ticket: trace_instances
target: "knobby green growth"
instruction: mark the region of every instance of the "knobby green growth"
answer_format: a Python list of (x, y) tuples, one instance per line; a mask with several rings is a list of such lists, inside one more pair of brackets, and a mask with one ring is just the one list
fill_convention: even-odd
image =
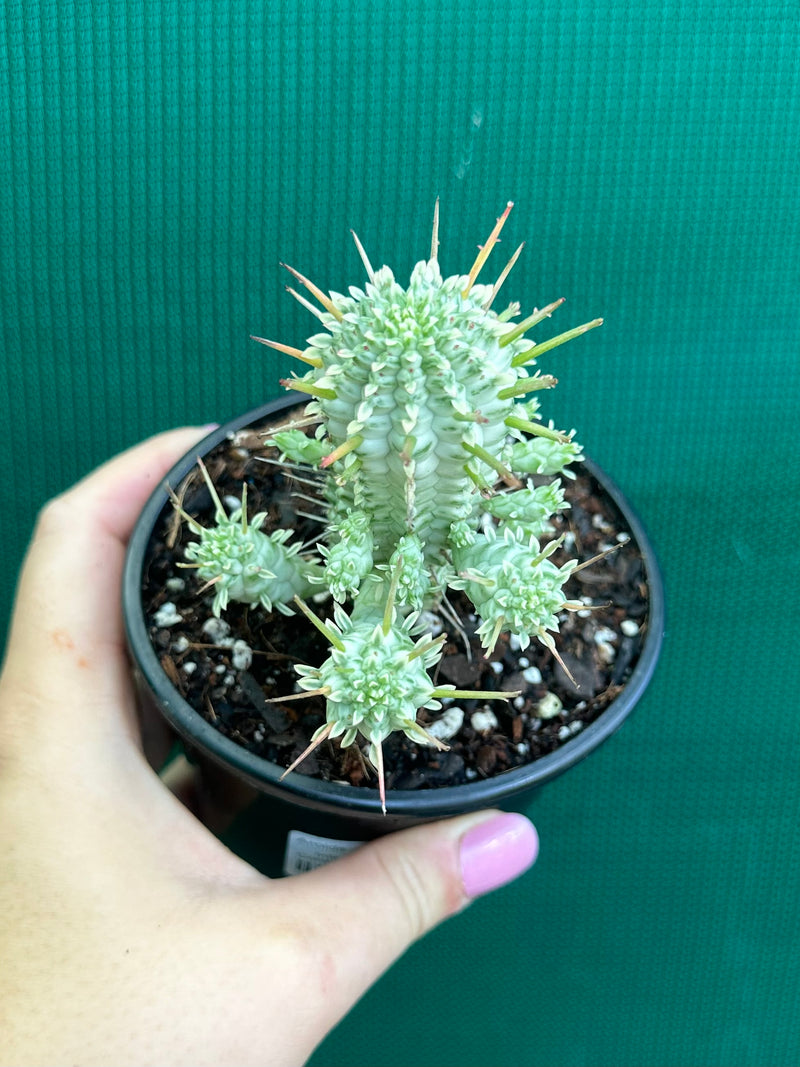
[[(261, 342), (301, 360), (308, 370), (281, 383), (310, 396), (303, 427), (316, 424), (314, 435), (297, 426), (272, 435), (281, 463), (301, 464), (325, 473), (326, 534), (312, 552), (287, 543), (288, 531), (263, 532), (264, 514), (247, 519), (246, 498), (230, 517), (214, 492), (216, 526), (207, 529), (188, 519), (198, 538), (185, 552), (200, 578), (215, 589), (213, 609), (218, 615), (232, 598), (290, 614), (299, 608), (330, 642), (331, 654), (320, 666), (297, 666), (300, 688), (326, 696), (326, 722), (290, 770), (327, 737), (347, 746), (363, 735), (378, 776), (385, 811), (382, 741), (398, 729), (418, 743), (442, 746), (415, 721), (419, 708), (438, 709), (440, 697), (471, 696), (508, 700), (510, 693), (463, 694), (449, 686), (434, 686), (429, 673), (440, 660), (442, 640), (420, 632), (419, 612), (439, 607), (448, 589), (462, 589), (476, 609), (483, 647), (490, 652), (503, 631), (514, 633), (524, 647), (535, 637), (558, 655), (553, 640), (560, 611), (583, 606), (567, 600), (562, 590), (577, 564), (553, 565), (550, 518), (566, 505), (558, 475), (571, 476), (566, 466), (581, 455), (573, 436), (542, 423), (537, 392), (554, 387), (557, 380), (534, 367), (540, 355), (602, 323), (600, 318), (537, 344), (526, 334), (564, 302), (560, 299), (518, 322), (519, 304), (496, 313), (492, 307), (522, 245), (493, 285), (478, 284), (477, 279), (512, 208), (509, 202), (468, 274), (442, 278), (438, 262), (438, 203), (430, 259), (418, 263), (405, 290), (386, 266), (374, 271), (357, 237), (353, 235), (368, 276), (364, 287), (326, 295), (299, 272), (286, 268), (319, 305), (288, 289), (324, 326), (301, 350), (257, 337)], [(334, 601), (333, 622), (317, 618), (303, 599), (326, 591)], [(533, 486), (531, 474), (556, 479)]]

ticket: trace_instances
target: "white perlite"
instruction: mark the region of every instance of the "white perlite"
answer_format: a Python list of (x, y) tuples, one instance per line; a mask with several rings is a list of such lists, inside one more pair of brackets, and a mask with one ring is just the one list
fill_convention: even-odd
[(522, 671), (522, 676), (525, 681), (530, 684), (539, 684), (542, 680), (542, 676), (540, 670), (533, 666), (531, 666)]
[(592, 527), (605, 533), (609, 533), (613, 531), (613, 527), (611, 525), (599, 511), (592, 516)]
[(616, 649), (612, 642), (616, 640), (616, 635), (615, 631), (607, 628), (600, 628), (594, 633), (593, 638), (594, 642), (597, 647), (600, 656), (606, 664), (612, 663), (616, 656)]
[(181, 622), (183, 618), (177, 611), (175, 603), (166, 601), (158, 610), (154, 615), (153, 620), (156, 626), (162, 628), (169, 627)]
[(230, 626), (226, 620), (212, 616), (203, 624), (202, 631), (209, 639), (212, 644), (223, 645), (228, 640), (233, 644), (232, 640), (230, 640)]
[(495, 729), (498, 725), (498, 720), (494, 712), (489, 709), (473, 712), (470, 720), (470, 724), (475, 731), (479, 733), (485, 733)]
[(252, 648), (244, 641), (240, 639), (234, 641), (232, 648), (231, 664), (235, 670), (245, 670), (249, 668), (252, 663), (253, 655)]
[(446, 742), (454, 737), (462, 727), (465, 713), (461, 707), (454, 705), (445, 710), (438, 720), (426, 727), (428, 733), (440, 741)]
[(620, 627), (621, 631), (625, 636), (630, 637), (636, 636), (639, 631), (639, 627), (637, 623), (630, 619), (626, 619), (621, 622)]
[(560, 699), (555, 693), (548, 691), (539, 702), (536, 706), (536, 713), (539, 718), (544, 719), (555, 718), (563, 709), (563, 705)]
[(558, 734), (558, 738), (563, 741), (568, 739), (578, 733), (583, 728), (583, 724), (580, 720), (576, 720), (561, 727)]
[(586, 608), (577, 610), (577, 617), (582, 618), (590, 618), (593, 613), (591, 609), (594, 603), (591, 597), (585, 596), (581, 596), (580, 601), (587, 606)]

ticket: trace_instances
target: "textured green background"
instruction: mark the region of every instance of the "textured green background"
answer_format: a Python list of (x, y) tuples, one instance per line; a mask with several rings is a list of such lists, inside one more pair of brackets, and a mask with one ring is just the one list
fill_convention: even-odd
[(448, 272), (462, 271), (508, 198), (516, 200), (505, 244), (529, 242), (508, 291), (528, 305), (567, 295), (560, 328), (603, 314), (604, 328), (552, 357), (561, 384), (547, 402), (556, 422), (578, 427), (585, 448), (625, 487), (659, 547), (669, 596), (669, 633), (656, 679), (628, 725), (600, 751), (545, 790), (529, 807), (543, 838), (540, 862), (521, 882), (481, 902), (417, 946), (378, 985), (314, 1056), (319, 1065), (795, 1065), (800, 1059), (798, 695), (798, 516), (800, 23), (798, 2), (714, 0), (419, 2), (339, 0), (64, 3), (4, 0), (0, 41), (0, 418), (9, 431), (1, 454), (3, 551), (0, 572), (3, 622), (26, 538), (39, 503), (105, 457), (161, 427), (223, 419), (274, 395), (285, 367), (247, 339), (256, 332), (298, 344), (314, 323), (283, 291), (282, 258), (332, 289), (361, 278), (347, 228), (356, 228), (375, 263), (390, 262), (402, 277), (426, 253), (433, 199), (442, 196), (442, 264)]

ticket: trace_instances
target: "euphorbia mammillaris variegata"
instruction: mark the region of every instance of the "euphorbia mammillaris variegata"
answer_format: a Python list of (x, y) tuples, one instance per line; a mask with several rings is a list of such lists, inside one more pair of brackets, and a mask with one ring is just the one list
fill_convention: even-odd
[[(303, 350), (263, 341), (307, 364), (307, 373), (281, 383), (311, 397), (301, 424), (272, 435), (281, 463), (313, 467), (327, 511), (326, 530), (315, 553), (288, 542), (288, 531), (262, 532), (265, 515), (247, 516), (247, 503), (228, 516), (215, 492), (216, 526), (207, 529), (188, 519), (198, 538), (185, 552), (201, 579), (215, 588), (214, 611), (219, 615), (231, 598), (287, 613), (300, 609), (331, 643), (330, 656), (319, 666), (297, 666), (300, 689), (326, 697), (326, 720), (292, 768), (326, 737), (349, 746), (360, 733), (369, 743), (369, 757), (377, 769), (385, 811), (382, 742), (397, 729), (418, 743), (441, 745), (416, 721), (419, 708), (438, 709), (442, 698), (508, 699), (509, 693), (472, 693), (433, 683), (429, 672), (440, 660), (444, 638), (420, 632), (420, 612), (439, 607), (448, 589), (462, 589), (474, 606), (484, 649), (491, 651), (502, 631), (515, 633), (523, 648), (535, 637), (558, 655), (552, 638), (560, 610), (584, 607), (565, 598), (562, 587), (578, 566), (573, 560), (557, 568), (550, 558), (560, 541), (547, 540), (551, 515), (566, 505), (557, 476), (581, 453), (571, 435), (542, 424), (536, 394), (557, 384), (534, 367), (538, 356), (601, 323), (598, 319), (535, 345), (526, 333), (560, 306), (561, 299), (517, 322), (518, 304), (498, 313), (492, 308), (520, 248), (493, 285), (476, 281), (512, 208), (509, 203), (468, 274), (442, 278), (438, 261), (438, 204), (430, 258), (416, 265), (405, 290), (386, 266), (374, 271), (357, 237), (355, 241), (369, 278), (363, 290), (326, 294), (292, 268), (291, 273), (320, 306), (289, 290), (319, 318), (326, 331), (312, 336)], [(307, 604), (308, 597), (327, 590), (334, 603), (332, 617), (323, 621)], [(529, 474), (553, 479), (532, 487)]]

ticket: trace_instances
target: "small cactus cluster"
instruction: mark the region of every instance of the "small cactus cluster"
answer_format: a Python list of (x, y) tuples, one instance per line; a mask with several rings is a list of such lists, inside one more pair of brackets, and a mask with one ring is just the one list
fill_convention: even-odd
[[(348, 746), (360, 735), (367, 739), (385, 810), (382, 742), (397, 729), (419, 744), (442, 745), (415, 721), (419, 708), (438, 709), (440, 698), (464, 696), (503, 700), (515, 694), (463, 692), (431, 681), (445, 639), (421, 632), (420, 612), (437, 608), (449, 588), (462, 590), (475, 607), (483, 646), (488, 653), (505, 630), (516, 635), (524, 647), (535, 637), (558, 655), (552, 638), (560, 611), (584, 606), (566, 599), (562, 587), (578, 566), (573, 560), (558, 568), (550, 558), (560, 542), (548, 539), (552, 514), (566, 506), (558, 477), (581, 452), (572, 436), (543, 423), (538, 408), (537, 392), (553, 387), (557, 380), (534, 367), (538, 356), (602, 323), (598, 319), (536, 344), (526, 334), (564, 302), (560, 299), (520, 320), (518, 303), (497, 314), (492, 307), (522, 245), (492, 285), (476, 281), (512, 208), (508, 203), (468, 274), (443, 277), (438, 264), (438, 203), (430, 258), (417, 264), (404, 290), (387, 266), (374, 271), (358, 238), (353, 236), (368, 276), (365, 287), (328, 295), (297, 271), (286, 268), (317, 304), (287, 286), (324, 326), (302, 349), (254, 338), (305, 363), (307, 371), (281, 383), (310, 397), (302, 421), (270, 437), (280, 462), (324, 472), (325, 533), (313, 550), (289, 542), (287, 530), (263, 533), (264, 514), (248, 519), (246, 496), (229, 516), (209, 482), (216, 508), (215, 525), (206, 529), (186, 516), (198, 539), (187, 546), (186, 556), (201, 580), (214, 589), (213, 612), (220, 614), (231, 598), (286, 613), (302, 611), (330, 642), (331, 654), (320, 666), (297, 666), (299, 689), (326, 697), (326, 721), (290, 770), (327, 737)], [(307, 604), (309, 596), (327, 592), (333, 602), (332, 621), (319, 618)], [(530, 474), (555, 479), (534, 486)]]

